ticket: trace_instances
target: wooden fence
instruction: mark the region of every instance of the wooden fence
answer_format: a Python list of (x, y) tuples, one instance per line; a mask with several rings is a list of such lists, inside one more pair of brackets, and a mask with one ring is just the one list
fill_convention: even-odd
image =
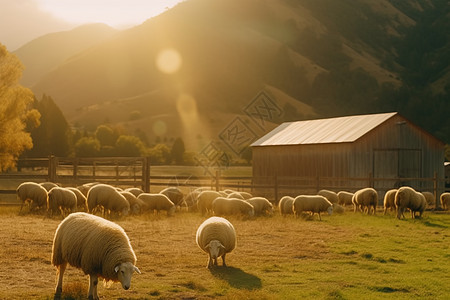
[[(315, 194), (321, 189), (327, 189), (335, 191), (346, 190), (352, 192), (364, 187), (376, 187), (377, 183), (383, 182), (382, 186), (389, 186), (393, 188), (399, 183), (399, 178), (375, 178), (370, 174), (365, 178), (291, 177), (279, 177), (275, 176), (264, 178), (256, 178), (249, 176), (222, 176), (220, 171), (216, 171), (214, 176), (208, 175), (199, 176), (186, 173), (182, 175), (177, 174), (152, 175), (150, 158), (144, 157), (123, 157), (65, 158), (52, 156), (48, 158), (30, 159), (23, 159), (18, 161), (17, 172), (0, 173), (0, 195), (15, 195), (15, 190), (18, 184), (25, 181), (43, 182), (47, 181), (59, 183), (63, 186), (75, 186), (90, 182), (98, 182), (105, 183), (120, 187), (139, 187), (148, 192), (154, 192), (168, 186), (178, 186), (187, 192), (199, 187), (206, 187), (217, 190), (231, 189), (250, 192), (256, 195), (264, 196), (276, 203), (283, 195)], [(439, 196), (443, 191), (444, 182), (435, 175), (433, 178), (402, 178), (402, 181), (419, 182), (419, 186), (412, 186), (419, 191), (421, 186), (431, 186), (426, 190), (434, 193), (437, 206)], [(389, 188), (378, 188), (380, 205), (385, 194)], [(10, 182), (9, 188), (5, 186), (2, 182)], [(345, 186), (344, 182), (352, 185)], [(16, 198), (13, 202), (17, 204)]]

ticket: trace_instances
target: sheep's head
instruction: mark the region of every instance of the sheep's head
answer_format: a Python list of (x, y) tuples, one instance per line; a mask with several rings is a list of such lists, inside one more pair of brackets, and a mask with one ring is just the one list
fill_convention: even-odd
[(118, 280), (122, 285), (123, 289), (127, 290), (130, 288), (131, 282), (131, 278), (133, 273), (136, 272), (139, 274), (141, 274), (140, 270), (130, 262), (125, 262), (127, 263), (122, 263), (116, 266), (114, 270), (117, 275), (118, 279)]
[(332, 215), (333, 211), (333, 206), (332, 205), (328, 207), (327, 212), (329, 215)]
[(176, 207), (174, 204), (168, 211), (168, 215), (170, 216), (174, 215), (176, 208)]
[(220, 241), (216, 240), (212, 240), (209, 244), (205, 246), (205, 249), (209, 252), (211, 259), (216, 259), (224, 254), (225, 250), (225, 248)]

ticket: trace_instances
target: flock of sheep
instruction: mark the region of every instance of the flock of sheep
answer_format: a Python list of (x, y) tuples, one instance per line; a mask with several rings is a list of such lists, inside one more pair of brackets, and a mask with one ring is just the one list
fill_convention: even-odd
[[(52, 251), (52, 263), (57, 269), (57, 282), (55, 298), (61, 297), (63, 274), (68, 264), (81, 269), (89, 276), (89, 299), (98, 299), (97, 288), (98, 276), (108, 281), (120, 282), (125, 290), (130, 287), (131, 277), (134, 272), (141, 273), (135, 265), (136, 257), (125, 231), (117, 224), (106, 219), (112, 215), (125, 216), (129, 214), (140, 214), (145, 212), (164, 211), (170, 216), (183, 207), (209, 217), (197, 228), (196, 243), (208, 256), (207, 268), (218, 265), (217, 260), (220, 256), (225, 267), (225, 255), (236, 247), (236, 233), (232, 224), (223, 216), (240, 215), (248, 218), (263, 215), (272, 215), (274, 211), (274, 204), (264, 197), (255, 197), (249, 193), (230, 190), (218, 191), (202, 188), (195, 189), (186, 195), (177, 187), (169, 187), (157, 193), (146, 193), (138, 188), (121, 189), (110, 185), (99, 183), (85, 184), (76, 188), (67, 188), (51, 183), (24, 182), (17, 187), (17, 194), (22, 204), (20, 210), (26, 202), (31, 212), (46, 211), (48, 216), (59, 214), (65, 217), (56, 230)], [(284, 196), (278, 202), (277, 207), (281, 216), (292, 214), (296, 217), (307, 215), (312, 216), (316, 213), (321, 221), (321, 212), (334, 213), (343, 213), (346, 205), (352, 205), (354, 212), (360, 211), (368, 214), (377, 212), (378, 194), (374, 188), (365, 188), (352, 193), (342, 191), (337, 193), (327, 190), (321, 190), (315, 195), (300, 195), (296, 197)], [(397, 218), (405, 218), (404, 214), (406, 210), (410, 210), (413, 219), (418, 212), (420, 218), (427, 206), (434, 204), (434, 194), (417, 192), (409, 186), (387, 191), (384, 197), (384, 213), (395, 209)], [(450, 193), (443, 193), (440, 198), (443, 209), (448, 209)], [(101, 213), (105, 218), (94, 215)]]

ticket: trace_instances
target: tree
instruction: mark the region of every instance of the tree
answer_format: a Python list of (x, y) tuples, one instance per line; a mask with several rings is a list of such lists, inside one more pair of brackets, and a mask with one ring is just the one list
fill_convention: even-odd
[(139, 138), (135, 136), (122, 135), (117, 139), (115, 147), (117, 155), (122, 156), (126, 156), (135, 157), (140, 156), (144, 153), (145, 147), (143, 143)]
[(6, 47), (0, 44), (0, 171), (6, 170), (15, 166), (18, 156), (24, 151), (33, 147), (32, 139), (29, 132), (26, 132), (26, 128), (32, 128), (39, 125), (40, 114), (36, 109), (32, 109), (31, 105), (34, 100), (33, 94), (30, 90), (19, 85), (19, 80), (22, 75), (23, 66), (17, 57), (7, 51)]
[(178, 165), (183, 164), (184, 161), (183, 156), (185, 151), (185, 147), (184, 143), (182, 139), (178, 137), (174, 142), (172, 146), (170, 154), (173, 161), (174, 160)]
[(96, 130), (95, 132), (95, 136), (100, 143), (102, 147), (107, 146), (114, 146), (116, 142), (118, 137), (117, 136), (112, 128), (106, 125), (99, 125)]
[(94, 157), (99, 155), (100, 149), (100, 142), (96, 139), (92, 137), (81, 137), (75, 145), (75, 152), (76, 156), (81, 157)]
[(153, 147), (153, 148), (149, 149), (148, 154), (150, 156), (150, 160), (152, 164), (166, 164), (170, 163), (171, 158), (170, 154), (170, 150), (168, 146), (164, 144), (158, 144)]

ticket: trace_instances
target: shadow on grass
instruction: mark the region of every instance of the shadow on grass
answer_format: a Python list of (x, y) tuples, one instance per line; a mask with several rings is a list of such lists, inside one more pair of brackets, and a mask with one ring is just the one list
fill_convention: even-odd
[(448, 226), (435, 223), (429, 222), (430, 221), (425, 221), (423, 224), (426, 226), (430, 227), (443, 228), (448, 228)]
[(254, 275), (247, 273), (242, 270), (238, 268), (218, 266), (210, 269), (211, 274), (217, 278), (225, 281), (229, 283), (232, 287), (240, 289), (245, 289), (249, 290), (260, 289), (262, 286), (261, 279)]

